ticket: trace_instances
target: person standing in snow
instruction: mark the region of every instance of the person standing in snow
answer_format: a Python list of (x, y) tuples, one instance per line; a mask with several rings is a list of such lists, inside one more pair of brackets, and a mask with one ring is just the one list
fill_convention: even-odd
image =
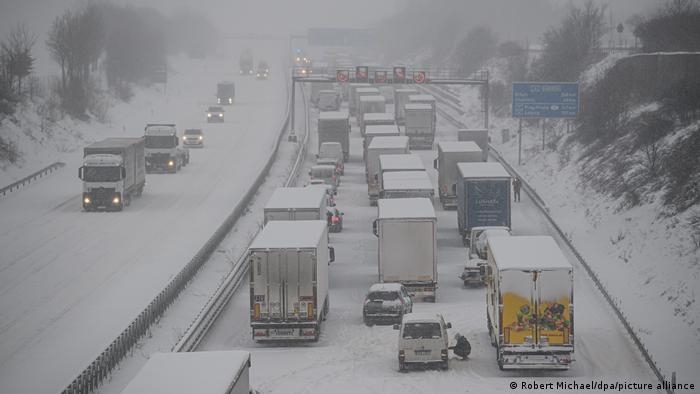
[(466, 360), (471, 351), (471, 346), (469, 342), (465, 337), (458, 333), (455, 335), (456, 345), (448, 348), (452, 349), (456, 355), (460, 357), (462, 360)]
[(512, 182), (513, 183), (514, 197), (514, 202), (520, 202), (520, 197), (521, 181), (519, 178), (515, 177)]

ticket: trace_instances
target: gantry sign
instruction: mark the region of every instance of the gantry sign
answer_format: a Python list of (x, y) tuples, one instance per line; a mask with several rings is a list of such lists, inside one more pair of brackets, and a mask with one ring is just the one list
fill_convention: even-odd
[(481, 71), (468, 76), (460, 76), (454, 70), (444, 69), (409, 68), (404, 66), (382, 67), (356, 66), (354, 67), (340, 67), (333, 69), (311, 69), (299, 67), (292, 68), (292, 90), (291, 127), (290, 138), (294, 135), (295, 115), (294, 107), (295, 99), (295, 84), (300, 83), (365, 83), (381, 85), (390, 85), (394, 84), (407, 85), (473, 85), (483, 87), (482, 94), (482, 104), (484, 115), (484, 128), (488, 129), (489, 81), (488, 71)]

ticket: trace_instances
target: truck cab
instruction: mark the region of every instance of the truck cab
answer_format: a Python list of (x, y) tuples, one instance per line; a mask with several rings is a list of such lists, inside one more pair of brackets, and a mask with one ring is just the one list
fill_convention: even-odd
[(146, 172), (155, 172), (160, 171), (164, 172), (175, 173), (189, 163), (189, 152), (185, 149), (179, 148), (179, 139), (175, 124), (162, 124), (147, 124), (145, 128), (145, 148)]
[(217, 104), (224, 105), (232, 105), (234, 101), (235, 95), (235, 84), (232, 82), (225, 81), (217, 84)]

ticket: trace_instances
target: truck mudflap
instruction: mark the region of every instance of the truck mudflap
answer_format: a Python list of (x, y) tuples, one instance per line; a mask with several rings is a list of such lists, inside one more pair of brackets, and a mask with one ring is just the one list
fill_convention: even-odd
[(316, 321), (307, 321), (303, 322), (269, 322), (259, 323), (255, 322), (251, 323), (253, 339), (257, 342), (303, 341), (317, 341), (320, 334), (320, 322)]
[(436, 295), (437, 287), (437, 282), (424, 281), (426, 282), (401, 282), (412, 296), (413, 301), (426, 302), (436, 302), (437, 294)]
[(501, 369), (546, 369), (565, 370), (569, 369), (572, 361), (574, 361), (573, 354), (573, 347), (559, 346), (539, 347), (510, 346), (506, 347), (501, 347), (498, 351), (498, 364)]

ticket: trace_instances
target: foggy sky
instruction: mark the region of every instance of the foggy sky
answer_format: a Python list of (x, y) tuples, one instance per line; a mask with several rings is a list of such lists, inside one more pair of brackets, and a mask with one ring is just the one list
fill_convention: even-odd
[[(399, 7), (410, 4), (411, 0), (271, 0), (264, 1), (250, 0), (111, 0), (115, 4), (153, 7), (168, 15), (183, 7), (191, 7), (204, 11), (223, 35), (259, 34), (286, 35), (290, 33), (305, 33), (308, 27), (367, 27), (392, 14)], [(36, 70), (38, 74), (57, 73), (57, 66), (50, 61), (46, 52), (45, 40), (52, 21), (66, 9), (85, 4), (91, 0), (0, 0), (0, 37), (4, 37), (19, 22), (25, 23), (29, 29), (37, 34), (37, 43), (33, 49), (37, 58)], [(492, 12), (492, 2), (488, 0), (427, 0), (438, 9), (456, 1), (473, 7), (473, 14), (480, 23), (493, 26), (499, 38), (538, 41), (542, 34), (549, 26), (556, 25), (570, 3), (582, 4), (585, 0), (548, 0), (551, 5), (551, 15), (538, 15), (538, 21), (531, 23), (521, 15), (508, 12), (508, 2), (521, 5), (528, 0), (507, 0), (498, 12)], [(631, 16), (662, 4), (664, 0), (597, 0), (601, 4), (607, 4), (613, 13), (614, 23), (624, 22)], [(425, 21), (429, 23), (439, 23), (439, 21)], [(472, 18), (465, 17), (471, 23)]]

